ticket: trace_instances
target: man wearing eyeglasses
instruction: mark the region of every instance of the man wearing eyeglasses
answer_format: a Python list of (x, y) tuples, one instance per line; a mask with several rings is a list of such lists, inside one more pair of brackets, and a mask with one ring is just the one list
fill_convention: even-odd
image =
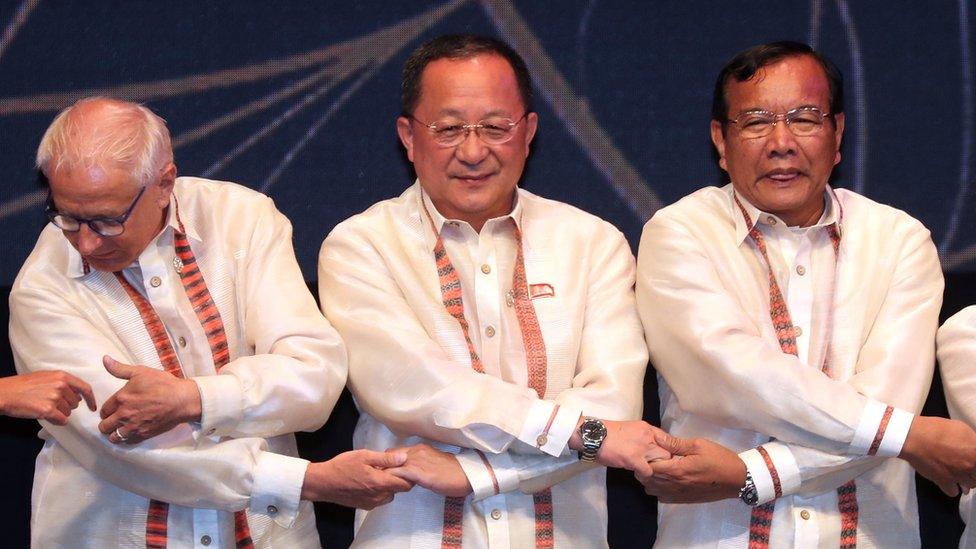
[(38, 147), (37, 165), (50, 184), (49, 220), (10, 292), (10, 339), (18, 372), (30, 375), (59, 368), (87, 382), (101, 402), (100, 415), (79, 409), (64, 422), (41, 420), (45, 442), (37, 461), (32, 507), (32, 545), (39, 547), (320, 547), (310, 499), (367, 507), (384, 503), (411, 484), (382, 470), (404, 463), (405, 453), (350, 452), (317, 464), (298, 458), (293, 431), (317, 429), (325, 422), (346, 380), (345, 349), (337, 333), (316, 308), (293, 254), (290, 224), (267, 197), (234, 184), (177, 176), (169, 134), (163, 120), (141, 105), (95, 97), (77, 102), (56, 117)]
[(646, 352), (632, 294), (634, 262), (625, 239), (612, 225), (570, 206), (544, 199), (517, 187), (539, 120), (532, 108), (532, 88), (525, 62), (507, 45), (491, 38), (451, 35), (434, 39), (411, 53), (403, 73), (402, 113), (395, 126), (418, 178), (400, 197), (379, 203), (337, 226), (323, 243), (318, 272), (323, 309), (348, 344), (350, 363), (349, 385), (361, 412), (354, 445), (377, 450), (417, 443), (403, 466), (390, 471), (418, 485), (386, 506), (358, 514), (355, 547), (606, 547), (605, 470), (593, 464), (648, 470), (649, 460), (670, 456), (654, 444), (655, 429), (639, 420)]
[(944, 283), (930, 232), (907, 214), (846, 190), (830, 188), (827, 181), (839, 160), (845, 123), (841, 74), (827, 59), (801, 43), (781, 42), (752, 47), (733, 58), (722, 70), (715, 85), (711, 132), (721, 165), (732, 181), (727, 187), (703, 189), (658, 212), (644, 228), (638, 262), (637, 297), (651, 358), (661, 377), (662, 427), (683, 440), (666, 447), (683, 457), (654, 464), (653, 477), (639, 477), (660, 500), (659, 547), (793, 547), (916, 546), (920, 545), (912, 465), (951, 495), (973, 485), (976, 433), (958, 421), (918, 416), (927, 395), (933, 370), (934, 338)]

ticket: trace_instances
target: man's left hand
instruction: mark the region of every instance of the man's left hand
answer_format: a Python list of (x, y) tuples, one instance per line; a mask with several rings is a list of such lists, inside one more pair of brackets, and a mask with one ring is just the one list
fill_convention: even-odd
[(106, 355), (102, 360), (107, 371), (117, 378), (129, 381), (103, 404), (100, 414), (103, 419), (98, 428), (114, 444), (135, 444), (164, 433), (185, 422), (199, 421), (201, 414), (201, 401), (198, 388), (192, 380), (178, 378), (167, 372), (139, 365), (130, 365), (121, 363)]
[(658, 440), (661, 447), (671, 452), (675, 457), (669, 460), (652, 463), (653, 475), (635, 473), (636, 478), (644, 485), (646, 493), (657, 496), (662, 503), (701, 503), (737, 497), (740, 489), (745, 485), (746, 468), (744, 463), (738, 455), (720, 444), (704, 439), (679, 439), (668, 434)]
[(439, 494), (448, 497), (463, 497), (469, 495), (473, 490), (463, 470), (455, 456), (450, 453), (440, 451), (426, 444), (419, 444), (413, 446), (391, 449), (387, 452), (406, 453), (407, 459), (405, 463), (398, 467), (387, 469), (389, 473)]

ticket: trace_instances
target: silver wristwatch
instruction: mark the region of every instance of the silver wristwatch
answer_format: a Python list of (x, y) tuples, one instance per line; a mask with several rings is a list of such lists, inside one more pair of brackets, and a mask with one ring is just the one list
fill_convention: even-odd
[(747, 469), (746, 473), (745, 484), (740, 490), (738, 496), (744, 503), (750, 506), (756, 506), (759, 498), (758, 491), (750, 472)]
[(607, 430), (603, 423), (599, 419), (591, 417), (584, 417), (584, 421), (580, 426), (578, 431), (582, 440), (583, 449), (579, 456), (581, 461), (591, 462), (596, 460), (596, 456), (604, 441), (607, 435)]

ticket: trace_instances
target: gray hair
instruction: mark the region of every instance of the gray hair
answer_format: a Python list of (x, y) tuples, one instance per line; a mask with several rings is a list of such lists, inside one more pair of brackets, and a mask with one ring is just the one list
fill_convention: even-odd
[[(82, 99), (59, 113), (45, 132), (37, 150), (36, 165), (48, 178), (55, 171), (65, 168), (87, 167), (113, 165), (130, 170), (134, 181), (142, 187), (152, 182), (173, 158), (171, 139), (165, 121), (146, 107), (135, 103), (103, 97), (92, 97)], [(89, 116), (96, 103), (101, 108), (94, 120)]]

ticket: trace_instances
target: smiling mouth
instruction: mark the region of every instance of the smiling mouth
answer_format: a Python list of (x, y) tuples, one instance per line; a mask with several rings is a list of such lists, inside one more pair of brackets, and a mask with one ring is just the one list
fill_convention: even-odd
[(801, 171), (793, 169), (776, 169), (778, 170), (773, 170), (764, 174), (764, 178), (781, 183), (788, 183), (794, 181), (803, 175)]
[(492, 174), (467, 174), (463, 175), (456, 175), (452, 178), (462, 181), (467, 182), (477, 183), (482, 182), (488, 179)]

